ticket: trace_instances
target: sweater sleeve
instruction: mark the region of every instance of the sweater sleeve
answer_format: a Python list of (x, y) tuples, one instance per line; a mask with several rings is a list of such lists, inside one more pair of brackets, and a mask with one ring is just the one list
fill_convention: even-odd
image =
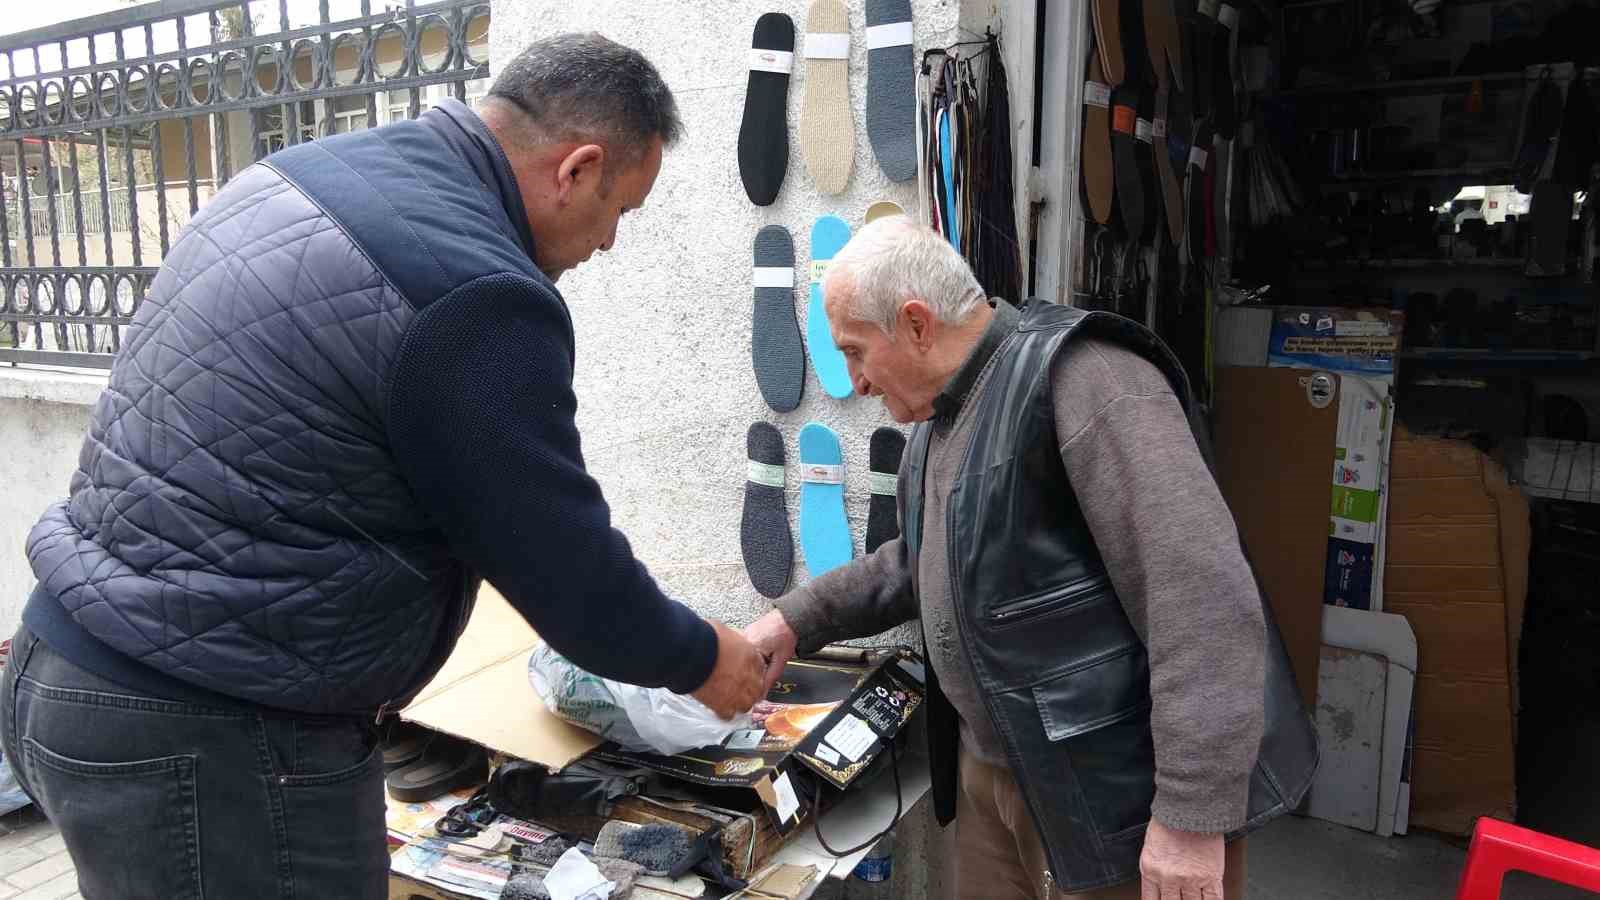
[(394, 367), (388, 403), (390, 437), (396, 459), (416, 495), (459, 557), (496, 587), (550, 645), (582, 669), (617, 681), (687, 693), (701, 686), (714, 668), (718, 648), (712, 627), (689, 609), (664, 595), (611, 522), (609, 508), (596, 481), (586, 472), (576, 426), (571, 327), (560, 299), (548, 288), (524, 276), (500, 274), (474, 280), (424, 308), (410, 325)]
[(1121, 603), (1148, 650), (1157, 787), (1151, 815), (1172, 828), (1213, 834), (1238, 828), (1245, 822), (1249, 783), (1263, 732), (1266, 634), (1259, 594), (1240, 546), (1234, 521), (1199, 451), (1180, 404), (1157, 368), (1130, 351), (1091, 340), (1069, 345), (1052, 370), (1058, 436), (1065, 468)]
[(828, 572), (778, 599), (776, 605), (797, 638), (800, 653), (813, 652), (831, 642), (873, 636), (917, 618), (917, 602), (912, 589), (910, 553), (902, 537), (884, 543), (874, 552)]

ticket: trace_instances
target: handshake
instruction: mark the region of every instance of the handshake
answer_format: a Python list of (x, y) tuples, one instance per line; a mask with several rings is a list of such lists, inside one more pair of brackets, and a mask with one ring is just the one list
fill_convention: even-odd
[(795, 655), (797, 638), (778, 610), (773, 610), (739, 633), (720, 622), (710, 621), (718, 640), (717, 659), (711, 675), (691, 696), (726, 720), (748, 711), (763, 698), (781, 674), (786, 663)]

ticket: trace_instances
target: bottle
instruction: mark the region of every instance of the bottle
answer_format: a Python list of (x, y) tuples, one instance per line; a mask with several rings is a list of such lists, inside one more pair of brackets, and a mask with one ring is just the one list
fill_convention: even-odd
[(882, 838), (878, 842), (856, 866), (847, 882), (848, 887), (846, 895), (849, 900), (886, 900), (892, 896), (892, 879), (894, 834), (892, 830)]

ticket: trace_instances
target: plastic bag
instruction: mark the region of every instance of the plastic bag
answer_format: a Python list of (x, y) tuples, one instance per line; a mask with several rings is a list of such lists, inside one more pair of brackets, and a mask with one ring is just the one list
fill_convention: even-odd
[(693, 749), (721, 744), (731, 733), (755, 727), (748, 712), (727, 722), (692, 697), (677, 694), (665, 688), (645, 688), (605, 679), (582, 670), (546, 644), (539, 645), (529, 657), (529, 679), (551, 713), (568, 722), (611, 740), (628, 750), (674, 755)]

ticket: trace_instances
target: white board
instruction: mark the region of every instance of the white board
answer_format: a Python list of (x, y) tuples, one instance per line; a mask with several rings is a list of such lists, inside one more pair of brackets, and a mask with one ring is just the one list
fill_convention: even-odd
[(1415, 635), (1406, 619), (1399, 615), (1324, 606), (1322, 643), (1327, 647), (1335, 647), (1375, 654), (1385, 659), (1389, 667), (1385, 680), (1379, 800), (1374, 833), (1387, 838), (1397, 831), (1404, 833), (1408, 814), (1400, 805), (1408, 802), (1408, 796), (1400, 787), (1414, 690), (1418, 656)]
[(1322, 756), (1310, 794), (1308, 813), (1313, 817), (1370, 832), (1377, 831), (1380, 797), (1385, 706), (1389, 661), (1378, 654), (1323, 645), (1321, 652), (1316, 720)]

